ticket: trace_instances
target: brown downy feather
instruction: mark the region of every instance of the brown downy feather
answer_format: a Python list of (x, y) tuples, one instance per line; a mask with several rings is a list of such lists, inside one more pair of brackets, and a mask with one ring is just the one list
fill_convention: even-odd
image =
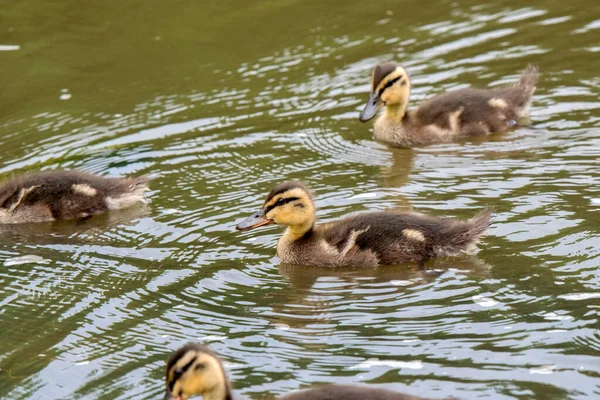
[[(462, 109), (458, 122), (464, 127), (462, 136), (468, 136), (472, 134), (496, 132), (508, 128), (507, 121), (515, 121), (525, 116), (529, 102), (534, 91), (538, 76), (538, 69), (532, 65), (528, 65), (524, 71), (518, 83), (513, 86), (495, 89), (466, 88), (445, 93), (423, 102), (416, 111), (416, 115), (420, 123), (424, 125), (432, 124), (445, 129), (450, 129), (450, 120), (447, 116), (457, 110)], [(504, 107), (497, 106), (505, 103)]]
[(525, 87), (527, 88), (534, 89), (537, 83), (539, 75), (539, 68), (529, 63), (522, 73), (519, 83), (519, 86)]
[[(450, 256), (473, 253), (478, 243), (490, 224), (493, 211), (488, 208), (467, 222), (448, 218), (438, 218), (415, 213), (391, 213), (382, 212), (358, 214), (323, 226), (314, 228), (315, 237), (321, 237), (340, 252), (344, 251), (349, 245), (354, 233), (360, 232), (355, 238), (356, 255), (369, 253), (375, 256), (378, 265), (388, 265), (406, 262), (413, 262), (422, 263), (433, 257)], [(356, 256), (357, 264), (368, 261)], [(346, 263), (353, 264), (352, 259), (346, 259), (341, 265)], [(347, 255), (353, 254), (348, 250)]]
[[(491, 131), (506, 129), (506, 121), (519, 118), (524, 114), (535, 88), (538, 76), (538, 69), (530, 64), (523, 72), (519, 82), (513, 86), (495, 89), (487, 89), (467, 88), (449, 92), (438, 96), (424, 102), (417, 110), (417, 114), (423, 123), (427, 124), (431, 123), (445, 128), (449, 128), (448, 114), (461, 108), (460, 122), (464, 124), (473, 123), (482, 121), (488, 123)], [(494, 106), (494, 100), (505, 100), (506, 107)]]
[(375, 67), (372, 78), (372, 90), (374, 91), (381, 82), (383, 78), (384, 78), (391, 73), (397, 68), (397, 64), (394, 62), (384, 62), (386, 63), (379, 64)]
[(504, 98), (517, 107), (521, 109), (527, 107), (535, 90), (539, 75), (539, 71), (537, 67), (531, 64), (529, 64), (523, 71), (518, 83), (511, 87), (503, 88), (495, 90), (499, 96)]
[(442, 228), (439, 233), (439, 237), (444, 239), (440, 241), (434, 246), (434, 251), (437, 256), (454, 256), (462, 253), (467, 254), (471, 254), (476, 250), (476, 246), (484, 235), (491, 224), (493, 216), (493, 209), (487, 208), (466, 222), (451, 220), (447, 220), (447, 225)]
[(76, 171), (48, 171), (25, 175), (13, 178), (4, 183), (0, 187), (0, 223), (14, 223), (37, 222), (61, 219), (83, 218), (112, 209), (125, 208), (139, 201), (143, 201), (143, 192), (148, 190), (148, 178), (144, 177), (132, 178), (107, 178), (87, 173)]

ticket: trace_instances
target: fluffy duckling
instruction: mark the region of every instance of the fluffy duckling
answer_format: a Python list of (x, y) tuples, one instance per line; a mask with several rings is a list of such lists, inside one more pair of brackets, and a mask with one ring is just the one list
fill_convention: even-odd
[(381, 107), (385, 107), (385, 112), (376, 122), (374, 128), (374, 136), (376, 140), (401, 147), (421, 146), (458, 140), (472, 136), (483, 135), (504, 131), (517, 125), (517, 121), (526, 117), (528, 108), (538, 77), (538, 69), (529, 64), (523, 72), (519, 81), (514, 86), (490, 89), (465, 88), (439, 95), (425, 101), (417, 109), (407, 110), (411, 86), (409, 78), (405, 70), (392, 61), (375, 66), (372, 76), (370, 98), (359, 118), (363, 123), (374, 117)]
[(202, 395), (204, 400), (233, 400), (231, 386), (219, 358), (209, 348), (197, 343), (188, 343), (175, 352), (168, 358), (166, 368), (166, 392), (164, 400), (185, 400), (196, 395)]
[(10, 179), (0, 186), (0, 224), (32, 223), (48, 221), (84, 218), (110, 210), (114, 210), (126, 208), (138, 202), (144, 202), (143, 193), (148, 190), (148, 178), (144, 177), (132, 178), (107, 178), (87, 173), (75, 171), (50, 171), (30, 174)]
[(467, 222), (431, 217), (415, 213), (383, 212), (373, 212), (358, 214), (333, 222), (315, 226), (315, 207), (310, 193), (305, 185), (297, 181), (291, 181), (277, 185), (267, 196), (262, 208), (257, 212), (237, 225), (236, 230), (249, 230), (263, 225), (276, 224), (288, 226), (277, 246), (277, 254), (283, 263), (317, 266), (336, 267), (389, 265), (410, 262), (424, 263), (428, 258), (442, 256), (452, 256), (464, 253), (472, 253), (491, 222), (492, 210), (485, 210)]
[[(168, 358), (166, 369), (166, 392), (164, 400), (185, 400), (196, 395), (201, 395), (204, 400), (232, 400), (232, 389), (223, 367), (218, 357), (206, 347), (196, 343), (189, 343), (179, 349)], [(318, 388), (305, 390), (282, 396), (280, 400), (424, 400), (424, 399), (395, 392), (389, 390), (347, 385), (328, 385)]]

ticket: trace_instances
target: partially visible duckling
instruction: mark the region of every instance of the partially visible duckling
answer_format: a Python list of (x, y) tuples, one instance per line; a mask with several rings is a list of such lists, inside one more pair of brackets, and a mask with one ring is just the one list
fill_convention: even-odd
[(308, 188), (299, 181), (291, 181), (277, 185), (267, 196), (262, 208), (257, 212), (237, 225), (236, 230), (249, 230), (263, 225), (278, 224), (288, 226), (277, 246), (277, 254), (283, 263), (317, 266), (337, 267), (391, 265), (406, 262), (424, 263), (428, 258), (472, 253), (491, 222), (492, 210), (485, 210), (467, 222), (438, 218), (415, 213), (381, 212), (370, 212), (347, 217), (337, 221), (315, 226), (315, 207)]
[(175, 352), (168, 358), (166, 368), (166, 392), (164, 400), (185, 400), (196, 395), (202, 395), (204, 400), (233, 400), (231, 386), (219, 358), (209, 348), (197, 343), (188, 343)]
[(32, 223), (48, 221), (84, 218), (110, 210), (115, 210), (129, 207), (138, 202), (144, 202), (143, 193), (148, 190), (148, 178), (144, 177), (132, 178), (107, 178), (87, 173), (75, 171), (49, 171), (30, 174), (10, 179), (0, 186), (0, 224)]
[(538, 69), (529, 64), (523, 72), (519, 81), (514, 86), (490, 89), (465, 88), (439, 95), (425, 101), (417, 109), (407, 110), (411, 86), (409, 78), (405, 70), (392, 61), (375, 66), (372, 76), (370, 99), (359, 117), (362, 123), (372, 119), (381, 107), (385, 107), (385, 112), (376, 122), (374, 128), (374, 136), (376, 140), (392, 145), (407, 147), (427, 145), (458, 140), (472, 136), (483, 135), (504, 131), (517, 125), (519, 120), (526, 117), (528, 108), (538, 77)]
[[(219, 358), (206, 347), (197, 343), (189, 343), (179, 349), (168, 358), (166, 369), (166, 391), (164, 400), (186, 400), (193, 396), (200, 395), (206, 400), (233, 400), (231, 386)], [(399, 393), (388, 390), (358, 386), (344, 385), (329, 385), (301, 391), (282, 396), (280, 400), (425, 400), (425, 399)]]

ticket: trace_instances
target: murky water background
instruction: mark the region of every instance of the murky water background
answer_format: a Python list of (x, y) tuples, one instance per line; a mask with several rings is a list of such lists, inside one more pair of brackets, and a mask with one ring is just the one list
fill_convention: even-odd
[[(600, 4), (596, 1), (548, 2), (444, 2), (437, 4), (351, 1), (70, 2), (37, 0), (7, 4), (0, 13), (0, 176), (44, 169), (77, 168), (109, 175), (153, 175), (149, 206), (76, 223), (6, 228), (0, 235), (0, 397), (11, 399), (159, 399), (166, 355), (189, 340), (204, 341), (223, 356), (237, 392), (255, 398), (324, 382), (376, 384), (421, 396), (508, 399), (584, 399), (600, 397), (600, 75)], [(355, 211), (409, 208), (436, 215), (467, 218), (488, 204), (498, 208), (496, 221), (477, 258), (437, 260), (424, 272), (412, 266), (333, 272), (280, 265), (274, 255), (280, 230), (274, 227), (240, 234), (233, 231), (235, 221), (253, 211), (273, 184), (292, 178), (304, 180), (315, 190), (321, 221)], [(444, 90), (471, 85), (484, 86), (513, 82), (528, 62), (538, 64), (543, 72), (532, 106), (532, 127), (481, 141), (411, 150), (389, 148), (371, 141), (371, 126), (357, 122), (358, 111), (367, 97), (370, 69), (377, 62), (392, 59), (400, 61), (413, 77), (413, 103)]]

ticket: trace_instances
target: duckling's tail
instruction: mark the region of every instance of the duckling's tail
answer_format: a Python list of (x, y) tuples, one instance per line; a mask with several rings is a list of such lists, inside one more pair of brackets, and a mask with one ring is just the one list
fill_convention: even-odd
[(529, 64), (524, 70), (518, 82), (512, 86), (496, 89), (494, 95), (502, 99), (507, 100), (513, 105), (518, 117), (526, 116), (530, 100), (536, 88), (536, 84), (539, 76), (539, 71), (537, 67), (531, 64)]
[(146, 176), (137, 177), (128, 179), (129, 183), (129, 189), (127, 192), (130, 196), (139, 198), (139, 201), (146, 202), (143, 195), (145, 192), (150, 190), (149, 187), (150, 178)]
[(519, 81), (518, 86), (520, 86), (529, 89), (532, 93), (535, 88), (539, 75), (539, 68), (529, 63), (524, 70)]
[(449, 224), (442, 229), (440, 236), (446, 240), (441, 240), (435, 251), (437, 256), (455, 256), (461, 254), (474, 254), (477, 250), (477, 245), (486, 234), (488, 229), (492, 222), (494, 211), (492, 208), (486, 208), (471, 219), (465, 222), (452, 220)]
[(520, 109), (520, 114), (525, 114), (532, 96), (536, 88), (536, 84), (539, 76), (539, 71), (538, 67), (531, 64), (529, 64), (524, 70), (518, 83), (514, 87), (510, 88), (506, 91), (507, 96), (511, 101), (514, 104)]
[(138, 202), (145, 203), (144, 192), (149, 191), (149, 178), (145, 176), (140, 176), (142, 177), (119, 179), (117, 180), (118, 184), (106, 198), (107, 207), (112, 210), (116, 210), (129, 207)]
[(149, 190), (149, 186), (150, 178), (146, 176), (139, 176), (141, 177), (130, 178), (130, 187), (135, 191), (140, 191), (144, 192)]

